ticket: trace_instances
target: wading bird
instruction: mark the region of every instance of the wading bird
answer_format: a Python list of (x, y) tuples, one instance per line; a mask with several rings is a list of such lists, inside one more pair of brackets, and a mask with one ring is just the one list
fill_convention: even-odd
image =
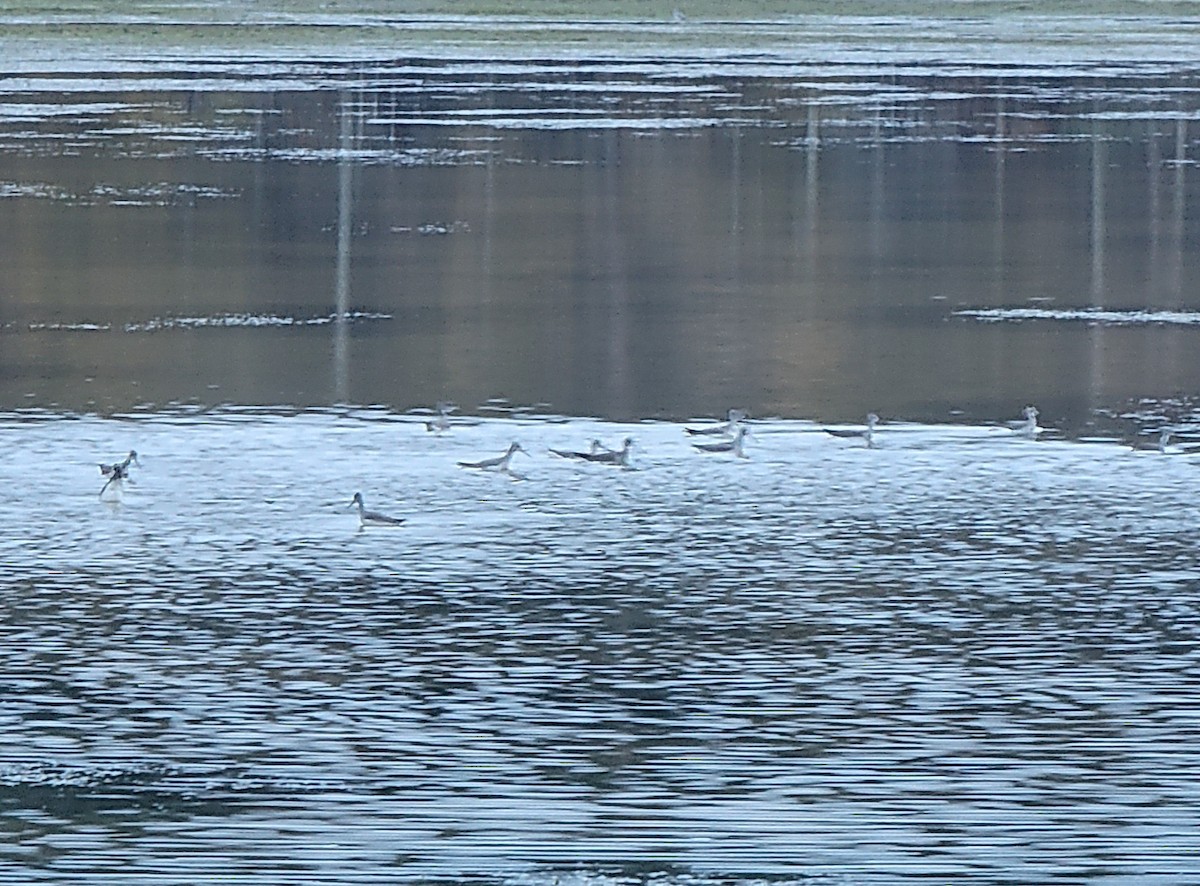
[(123, 461), (109, 464), (98, 464), (102, 476), (108, 477), (99, 494), (101, 498), (113, 483), (118, 485), (113, 489), (120, 490), (121, 482), (129, 477), (129, 470), (131, 465), (135, 464), (140, 467), (140, 462), (136, 451), (131, 450)]
[(589, 452), (550, 449), (551, 452), (562, 457), (578, 459), (596, 463), (617, 465), (623, 467), (629, 467), (629, 458), (633, 444), (633, 438), (627, 437), (624, 441), (622, 448), (618, 450), (609, 449), (601, 444), (599, 440), (593, 440)]
[(685, 432), (691, 435), (734, 435), (739, 427), (741, 422), (747, 418), (747, 413), (740, 409), (730, 409), (727, 414), (727, 421), (715, 425), (698, 428), (685, 427)]
[(379, 525), (399, 525), (405, 522), (402, 518), (396, 518), (374, 511), (366, 510), (363, 497), (360, 492), (356, 492), (348, 508), (357, 507), (360, 520), (360, 528), (370, 524)]
[(118, 472), (127, 472), (131, 464), (141, 465), (136, 451), (131, 450), (123, 461), (110, 464), (98, 464), (102, 475), (106, 477)]
[(501, 472), (509, 472), (511, 459), (516, 452), (526, 452), (517, 441), (514, 441), (505, 453), (500, 456), (475, 462), (457, 462), (460, 467)]
[(455, 411), (457, 407), (450, 403), (441, 401), (436, 404), (437, 417), (424, 423), (427, 431), (440, 433), (441, 432), (447, 430), (451, 427), (451, 422), (449, 416), (451, 412)]
[(1039, 412), (1034, 406), (1027, 406), (1022, 410), (1023, 420), (1019, 422), (1008, 422), (1009, 426), (1015, 434), (1032, 439), (1044, 430), (1036, 424)]
[(876, 448), (875, 431), (879, 418), (875, 413), (869, 413), (866, 417), (866, 427), (862, 429), (837, 429), (825, 428), (826, 433), (841, 438), (864, 438), (868, 448)]
[(730, 452), (741, 458), (748, 458), (744, 451), (743, 444), (748, 431), (745, 427), (739, 427), (736, 434), (732, 439), (718, 442), (706, 443), (692, 443), (693, 447), (700, 451), (708, 453), (721, 453)]

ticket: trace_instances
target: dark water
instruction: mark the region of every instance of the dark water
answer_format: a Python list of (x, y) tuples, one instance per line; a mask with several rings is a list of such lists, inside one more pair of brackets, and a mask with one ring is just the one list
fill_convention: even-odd
[[(1018, 882), (1191, 883), (1200, 879), (1200, 754), (1196, 465), (1185, 446), (1198, 428), (1197, 150), (1200, 77), (1187, 65), (815, 65), (788, 58), (639, 58), (560, 61), (139, 61), (77, 76), (34, 68), (0, 76), (0, 526), (0, 880), (195, 883), (219, 874), (236, 883), (496, 882), (505, 884)], [(746, 459), (697, 453), (678, 420), (735, 406), (754, 415)], [(634, 437), (633, 470), (607, 469), (549, 453)], [(858, 421), (871, 408), (888, 418), (877, 447), (825, 434), (814, 421)], [(102, 501), (97, 466), (134, 448), (143, 466)], [(356, 490), (406, 525), (362, 530), (347, 504)], [(1032, 440), (995, 425), (1035, 402), (1049, 431)], [(456, 466), (500, 453), (517, 439), (516, 478)], [(423, 408), (445, 398), (463, 407), (446, 434), (426, 432)], [(1161, 426), (1183, 438), (1184, 455), (1147, 445)]]
[[(1069, 66), (802, 65), (788, 60), (637, 59), (625, 61), (310, 63), (163, 62), (77, 77), (33, 73), (0, 80), (0, 240), (4, 245), (1, 405), (109, 412), (147, 405), (381, 403), (401, 410), (450, 398), (470, 409), (494, 396), (567, 414), (682, 418), (743, 404), (754, 413), (850, 420), (867, 413), (938, 422), (957, 412), (995, 421), (1034, 401), (1055, 421), (1084, 425), (1096, 410), (1197, 389), (1199, 74), (1184, 65)], [(996, 324), (957, 311), (1034, 308), (1063, 312), (1063, 318)], [(1104, 308), (1136, 323), (1092, 322), (1088, 308)], [(350, 310), (367, 316), (332, 323)]]

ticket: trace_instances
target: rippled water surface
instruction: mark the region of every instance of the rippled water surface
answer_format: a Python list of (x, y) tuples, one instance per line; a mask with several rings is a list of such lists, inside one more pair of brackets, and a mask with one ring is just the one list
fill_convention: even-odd
[[(220, 869), (241, 882), (273, 882), (286, 873), (316, 883), (483, 876), (504, 882), (783, 877), (785, 881), (888, 882), (899, 880), (1190, 882), (1200, 875), (1198, 660), (1196, 461), (1118, 444), (1023, 439), (1006, 428), (885, 424), (874, 449), (800, 421), (755, 421), (744, 458), (697, 453), (680, 425), (527, 417), (463, 418), (445, 434), (428, 433), (419, 417), (360, 409), (285, 416), (242, 411), (116, 419), (11, 416), (1, 423), (2, 536), (0, 798), (7, 834), (0, 857), (32, 880), (104, 880), (106, 869), (181, 884)], [(548, 452), (635, 437), (631, 471), (583, 463)], [(100, 500), (97, 461), (118, 459), (132, 446), (143, 462), (117, 502)], [(466, 470), (455, 463), (497, 454), (518, 439), (517, 477)], [(408, 518), (403, 527), (360, 527), (348, 499), (360, 489), (372, 508)]]
[[(933, 882), (1200, 883), (1200, 569), (1196, 566), (1200, 336), (1200, 85), (1192, 47), (1195, 25), (1126, 21), (1105, 57), (1109, 21), (1081, 18), (1052, 40), (974, 20), (844, 22), (655, 22), (627, 46), (595, 23), (508, 26), (495, 57), (451, 43), (409, 52), (414, 33), (381, 18), (368, 47), (123, 50), (131, 19), (105, 19), (115, 38), (71, 57), (0, 34), (0, 666), (0, 881), (75, 883), (473, 882), (576, 886)], [(731, 406), (751, 413), (745, 458), (697, 451), (685, 428), (711, 424)], [(636, 440), (628, 471), (551, 453)], [(876, 447), (816, 422), (858, 422), (871, 409), (884, 416)], [(105, 489), (98, 468), (137, 449), (131, 479)], [(513, 475), (459, 467), (500, 453), (516, 440)], [(405, 524), (360, 529), (352, 495)], [(1030, 439), (1003, 425), (1032, 403), (1045, 433)], [(425, 430), (439, 399), (461, 405), (443, 434)]]

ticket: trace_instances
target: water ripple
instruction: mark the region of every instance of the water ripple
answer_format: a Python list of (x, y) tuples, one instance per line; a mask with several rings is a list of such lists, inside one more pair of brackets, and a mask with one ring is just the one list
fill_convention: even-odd
[(1029, 308), (959, 309), (953, 315), (992, 322), (1008, 321), (1013, 322), (1040, 320), (1079, 322), (1108, 326), (1157, 324), (1162, 325), (1200, 325), (1200, 312), (1163, 310), (1115, 310), (1095, 308), (1063, 309)]
[[(0, 520), (21, 530), (0, 538), (0, 619), (7, 639), (0, 656), (0, 799), (14, 838), (1, 855), (30, 869), (32, 881), (97, 872), (118, 857), (155, 882), (188, 882), (219, 863), (246, 882), (270, 882), (281, 869), (328, 882), (485, 876), (508, 882), (623, 878), (611, 870), (655, 860), (649, 879), (694, 883), (727, 875), (886, 883), (921, 875), (998, 882), (1200, 874), (1194, 796), (1199, 720), (1190, 709), (1200, 675), (1200, 610), (1189, 458), (1141, 457), (1122, 446), (1023, 440), (1002, 429), (887, 425), (876, 451), (820, 433), (810, 422), (758, 422), (748, 460), (696, 454), (678, 425), (512, 417), (466, 420), (444, 435), (429, 435), (417, 417), (351, 408), (293, 415), (255, 413), (0, 421), (11, 454), (0, 466)], [(635, 436), (635, 471), (554, 458), (547, 450)], [(145, 465), (117, 505), (97, 501), (98, 463), (136, 446)], [(530, 451), (521, 480), (460, 470), (455, 462), (499, 452), (515, 437)], [(353, 490), (409, 520), (401, 529), (360, 532), (348, 502)]]

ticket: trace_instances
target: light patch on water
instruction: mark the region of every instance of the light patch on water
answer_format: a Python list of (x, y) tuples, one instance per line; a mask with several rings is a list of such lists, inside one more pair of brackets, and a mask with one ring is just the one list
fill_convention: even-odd
[(377, 117), (366, 120), (368, 124), (386, 126), (450, 126), (459, 127), (469, 125), (505, 129), (560, 130), (595, 130), (630, 129), (654, 131), (717, 126), (764, 126), (762, 118), (744, 118), (683, 116), (679, 117), (640, 117), (618, 118), (602, 116), (557, 116), (552, 112), (544, 112), (542, 116), (532, 117), (508, 116), (505, 110), (492, 116), (473, 116), (467, 119), (448, 111), (441, 116), (410, 116), (390, 118)]
[(1200, 110), (1182, 110), (1163, 107), (1132, 110), (1111, 110), (1079, 114), (1079, 119), (1122, 121), (1134, 120), (1145, 121), (1163, 120), (1172, 121), (1185, 121), (1200, 120)]
[(184, 316), (159, 318), (139, 322), (127, 323), (122, 327), (125, 332), (154, 332), (172, 329), (223, 328), (235, 327), (258, 328), (262, 327), (323, 326), (339, 322), (358, 323), (393, 319), (391, 314), (369, 311), (351, 311), (311, 317), (297, 317), (282, 315), (238, 313), (188, 317)]
[(102, 135), (109, 138), (143, 138), (156, 141), (195, 142), (222, 141), (252, 141), (255, 137), (255, 133), (241, 129), (200, 125), (191, 123), (170, 123), (145, 121), (134, 125), (107, 127), (102, 130), (92, 131), (91, 135)]
[[(601, 82), (553, 80), (544, 82), (531, 78), (563, 73), (563, 68), (544, 69), (532, 63), (513, 70), (529, 78), (528, 82), (455, 80), (449, 82), (417, 79), (407, 86), (403, 79), (398, 79), (394, 71), (379, 70), (376, 74), (380, 82), (363, 84), (369, 87), (386, 88), (389, 95), (413, 94), (432, 97), (460, 99), (465, 96), (482, 96), (492, 93), (510, 93), (518, 85), (522, 93), (541, 102), (551, 102), (555, 95), (562, 94), (569, 96), (597, 94), (605, 98), (634, 99), (643, 96), (654, 98), (684, 96), (692, 99), (730, 97), (733, 93), (722, 87), (700, 83), (666, 83), (618, 79), (629, 71), (615, 65), (606, 66), (601, 70), (617, 79), (605, 79)], [(457, 66), (449, 65), (423, 71), (431, 77), (442, 77), (449, 71), (458, 71)], [(505, 110), (515, 114), (542, 112), (544, 106), (528, 109), (512, 108)], [(403, 73), (410, 74), (420, 70), (406, 66)], [(358, 107), (370, 108), (370, 102), (362, 102)], [(357, 68), (355, 72), (362, 76), (365, 72)]]
[[(83, 120), (110, 116), (150, 107), (145, 105), (115, 102), (74, 102), (70, 101), (50, 102), (10, 102), (0, 102), (0, 122), (7, 120), (19, 120), (24, 121), (66, 117)], [(0, 80), (0, 88), (4, 84)]]
[(57, 200), (66, 200), (71, 198), (70, 192), (59, 186), (45, 182), (0, 181), (0, 199), (31, 198)]
[(31, 322), (26, 327), (31, 331), (66, 331), (73, 332), (108, 331), (112, 329), (112, 325), (105, 323), (84, 322)]
[[(0, 78), (0, 94), (27, 93), (43, 95), (68, 96), (94, 92), (101, 86), (105, 92), (114, 94), (152, 91), (164, 93), (215, 92), (257, 94), (279, 91), (309, 92), (314, 90), (337, 89), (346, 85), (345, 77), (316, 71), (311, 78), (298, 75), (298, 70), (306, 67), (301, 61), (272, 66), (276, 71), (274, 76), (261, 76), (256, 65), (230, 64), (213, 66), (229, 71), (225, 76), (209, 76), (180, 73), (173, 64), (173, 73), (154, 76), (126, 76), (110, 68), (103, 72), (90, 67), (77, 76)], [(35, 120), (61, 116), (51, 112), (62, 105), (51, 102), (39, 103), (12, 103), (14, 119)], [(114, 103), (76, 103), (90, 109), (91, 116), (99, 119), (136, 107)], [(159, 61), (149, 63), (153, 69), (163, 64)]]
[(995, 322), (1053, 321), (1066, 322), (1081, 322), (1090, 324), (1111, 326), (1156, 324), (1190, 326), (1200, 324), (1200, 312), (1190, 311), (1137, 309), (1129, 310), (1114, 310), (1097, 308), (1061, 309), (1037, 308), (994, 308), (990, 309), (967, 309), (954, 311), (952, 316)]
[(456, 220), (449, 223), (432, 222), (424, 223), (414, 226), (392, 226), (388, 229), (393, 233), (402, 234), (414, 233), (424, 236), (438, 236), (470, 232), (470, 225), (465, 220)]
[(240, 190), (187, 182), (155, 182), (129, 186), (106, 183), (98, 183), (86, 191), (75, 192), (48, 182), (0, 182), (0, 198), (21, 198), (44, 199), (84, 206), (109, 205), (170, 206), (199, 199), (228, 199), (240, 197)]
[(73, 332), (110, 331), (116, 328), (128, 333), (143, 333), (177, 329), (295, 327), (332, 325), (339, 322), (352, 323), (372, 322), (392, 319), (393, 315), (376, 311), (350, 311), (309, 317), (298, 317), (287, 315), (236, 313), (195, 316), (158, 317), (149, 320), (129, 322), (119, 325), (81, 321), (71, 322), (29, 322), (26, 327), (31, 331), (62, 331)]
[(124, 205), (169, 206), (196, 199), (229, 199), (241, 196), (238, 190), (185, 182), (157, 182), (140, 185), (127, 186), (104, 183), (97, 184), (88, 192), (75, 198), (74, 202), (86, 205), (93, 204)]
[(392, 165), (406, 167), (425, 167), (475, 165), (485, 165), (491, 151), (439, 148), (416, 148), (398, 149), (389, 147), (377, 149), (364, 148), (356, 149), (335, 148), (281, 147), (274, 148), (233, 146), (201, 148), (196, 153), (210, 159), (222, 161), (289, 162), (353, 162), (360, 165)]

